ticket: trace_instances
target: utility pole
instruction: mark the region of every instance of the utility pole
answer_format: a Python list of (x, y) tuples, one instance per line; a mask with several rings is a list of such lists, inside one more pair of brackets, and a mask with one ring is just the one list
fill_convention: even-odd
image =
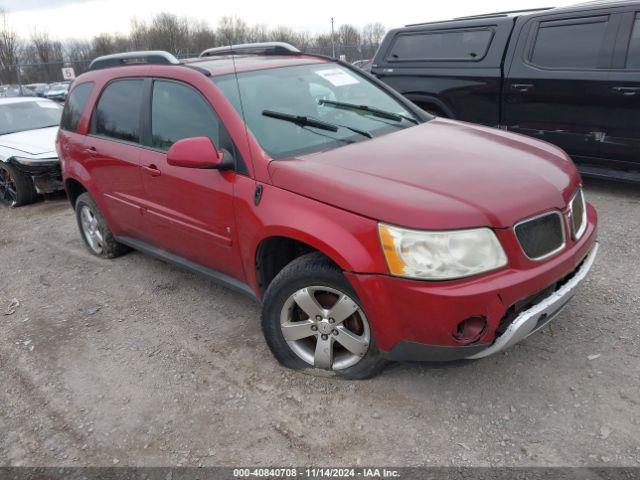
[(336, 59), (335, 40), (334, 25), (335, 19), (334, 17), (331, 17), (331, 35), (332, 53), (332, 57)]

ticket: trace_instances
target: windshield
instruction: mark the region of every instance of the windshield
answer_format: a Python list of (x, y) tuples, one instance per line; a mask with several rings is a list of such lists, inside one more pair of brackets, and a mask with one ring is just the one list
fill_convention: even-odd
[(39, 101), (32, 101), (12, 103), (0, 105), (0, 135), (55, 126), (59, 124), (62, 111), (62, 106), (50, 101), (41, 100)]
[[(239, 73), (237, 85), (235, 75), (214, 77), (214, 81), (239, 113), (244, 113), (245, 122), (264, 150), (274, 159), (332, 149), (354, 142), (366, 141), (371, 138), (413, 126), (418, 122), (414, 115), (394, 98), (367, 79), (335, 63), (320, 64), (286, 67)], [(238, 85), (242, 96), (242, 109), (238, 96)]]

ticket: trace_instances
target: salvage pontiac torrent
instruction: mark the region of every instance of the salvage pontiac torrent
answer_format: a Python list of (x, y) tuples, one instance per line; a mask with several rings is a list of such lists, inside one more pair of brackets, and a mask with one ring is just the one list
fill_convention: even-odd
[(268, 346), (282, 366), (356, 379), (371, 377), (389, 361), (478, 359), (504, 350), (542, 328), (562, 310), (590, 270), (597, 252), (595, 209), (585, 201), (578, 172), (564, 151), (545, 142), (499, 130), (431, 116), (370, 75), (344, 63), (324, 57), (303, 54), (287, 44), (271, 43), (233, 46), (205, 51), (199, 58), (179, 61), (166, 52), (137, 52), (100, 57), (72, 84), (57, 141), (64, 181), (84, 241), (93, 255), (111, 259), (133, 248), (209, 276), (258, 300), (262, 306), (262, 327)]

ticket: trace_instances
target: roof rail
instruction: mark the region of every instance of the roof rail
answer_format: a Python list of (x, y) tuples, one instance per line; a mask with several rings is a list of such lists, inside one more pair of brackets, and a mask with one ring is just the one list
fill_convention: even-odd
[(173, 54), (163, 51), (138, 51), (134, 52), (130, 52), (114, 54), (99, 57), (93, 60), (89, 66), (89, 71), (112, 67), (132, 65), (149, 64), (180, 65), (180, 63)]
[(211, 48), (203, 51), (200, 55), (200, 57), (218, 56), (240, 54), (269, 55), (284, 55), (299, 54), (302, 52), (295, 47), (285, 42), (264, 42), (262, 43), (255, 43), (241, 44)]
[(525, 13), (550, 10), (556, 7), (540, 7), (542, 8), (537, 8), (516, 10), (499, 12), (492, 13), (486, 14), (482, 14), (469, 16), (457, 17), (453, 19), (457, 20), (470, 19), (479, 18), (492, 17), (507, 16), (512, 14)]
[(410, 24), (405, 25), (405, 27), (411, 27), (434, 24), (445, 23), (458, 20), (467, 20), (476, 19), (491, 18), (506, 17), (512, 14), (523, 13), (527, 13), (531, 12), (542, 11), (554, 9), (556, 7), (546, 7), (542, 8), (528, 9), (509, 11), (492, 13), (486, 14), (482, 14), (470, 16), (456, 17), (450, 20), (443, 20), (439, 21), (425, 22)]

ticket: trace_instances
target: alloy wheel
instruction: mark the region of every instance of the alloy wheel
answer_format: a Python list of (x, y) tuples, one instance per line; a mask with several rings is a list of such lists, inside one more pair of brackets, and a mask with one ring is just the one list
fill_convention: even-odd
[(104, 247), (104, 239), (99, 227), (98, 220), (93, 211), (88, 206), (83, 205), (80, 212), (81, 225), (84, 237), (92, 250), (97, 254), (101, 254)]
[(280, 317), (280, 324), (283, 337), (293, 352), (305, 362), (320, 369), (342, 370), (354, 366), (367, 354), (371, 340), (371, 332), (366, 316), (358, 304), (348, 295), (338, 290), (323, 286), (310, 286), (294, 292), (284, 303)]

